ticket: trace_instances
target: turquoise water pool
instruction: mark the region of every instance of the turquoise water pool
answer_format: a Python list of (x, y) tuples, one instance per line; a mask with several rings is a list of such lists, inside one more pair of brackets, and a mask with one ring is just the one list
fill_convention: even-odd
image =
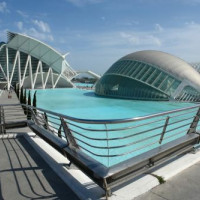
[[(46, 89), (46, 90), (37, 90), (37, 107), (45, 109), (77, 118), (88, 119), (118, 119), (131, 118), (148, 115), (181, 108), (188, 107), (195, 105), (191, 103), (167, 102), (143, 101), (127, 100), (108, 98), (104, 98), (96, 96), (93, 91), (89, 90), (71, 89)], [(85, 152), (106, 166), (111, 166), (138, 155), (159, 146), (159, 140), (163, 127), (153, 131), (150, 131), (144, 134), (133, 137), (127, 137), (126, 139), (105, 141), (96, 141), (88, 139), (76, 134), (77, 131), (88, 137), (103, 138), (109, 138), (109, 139), (126, 136), (159, 126), (163, 126), (166, 116), (163, 116), (164, 121), (154, 123), (149, 125), (127, 130), (110, 132), (92, 132), (86, 131), (70, 126), (73, 131), (74, 136), (78, 139), (78, 143), (84, 148), (86, 148), (91, 152)], [(185, 127), (182, 127), (175, 131), (167, 133), (165, 137), (166, 137), (162, 144), (166, 143), (186, 134)], [(181, 117), (190, 118), (189, 120), (170, 126), (167, 130), (175, 128), (177, 126), (181, 126), (185, 123), (190, 123), (196, 110), (192, 113), (186, 114)], [(136, 126), (142, 122), (134, 122), (127, 124), (107, 125), (107, 128), (118, 128), (132, 126)], [(100, 149), (85, 145), (85, 142), (98, 146), (107, 146), (112, 147), (117, 145), (126, 146), (121, 148), (114, 148), (109, 150), (105, 149)], [(105, 129), (104, 125), (81, 124), (84, 128), (101, 129)], [(123, 156), (114, 156), (109, 158), (93, 155), (96, 154), (108, 155), (124, 154)], [(132, 145), (127, 145), (148, 137), (150, 137), (148, 141), (143, 142)], [(141, 149), (141, 147), (150, 143), (155, 143), (153, 142), (158, 141), (154, 144)], [(169, 120), (171, 123), (180, 119), (174, 118)], [(158, 134), (158, 136), (153, 138), (151, 136), (155, 135)], [(127, 154), (125, 153), (131, 151), (133, 153)], [(176, 136), (171, 137), (174, 133)], [(147, 120), (145, 123), (150, 121)], [(178, 133), (184, 131), (180, 134)], [(136, 149), (137, 151), (132, 151)]]
[(148, 115), (150, 114), (162, 112), (190, 106), (195, 105), (191, 103), (165, 102), (145, 101), (128, 100), (109, 98), (104, 98), (96, 96), (92, 90), (68, 89), (48, 89), (44, 90), (37, 90), (37, 105), (38, 107), (78, 118), (89, 119), (118, 119), (135, 117)]

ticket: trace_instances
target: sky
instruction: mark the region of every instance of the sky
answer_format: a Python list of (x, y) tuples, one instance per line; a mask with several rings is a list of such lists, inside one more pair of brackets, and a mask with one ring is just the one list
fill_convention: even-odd
[(8, 31), (22, 33), (40, 40), (51, 46), (63, 54), (70, 52), (66, 59), (72, 68), (79, 71), (91, 70), (101, 75), (116, 61), (127, 54), (137, 51), (144, 50), (157, 50), (166, 52), (172, 54), (181, 58), (188, 62), (200, 62), (200, 0), (6, 0), (0, 2), (0, 41), (7, 42), (6, 33)]

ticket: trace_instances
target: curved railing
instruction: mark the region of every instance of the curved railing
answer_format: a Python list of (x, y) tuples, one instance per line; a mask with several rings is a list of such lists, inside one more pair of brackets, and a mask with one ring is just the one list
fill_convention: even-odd
[[(126, 160), (141, 154), (167, 143), (179, 138), (189, 133), (191, 125), (197, 115), (199, 105), (194, 106), (151, 115), (140, 117), (121, 119), (101, 120), (81, 119), (72, 117), (40, 108), (29, 107), (32, 113), (32, 118), (37, 125), (49, 131), (70, 143), (69, 137), (74, 139), (73, 140), (70, 145), (75, 146), (80, 149), (99, 162), (108, 167), (112, 166)], [(198, 124), (197, 124), (195, 129), (198, 128)]]
[[(101, 187), (106, 191), (106, 195), (111, 195), (110, 189), (136, 176), (148, 171), (148, 168), (156, 166), (176, 156), (192, 150), (195, 145), (199, 143), (200, 135), (198, 131), (199, 127), (200, 111), (200, 105), (170, 111), (141, 117), (123, 119), (107, 120), (100, 120), (80, 119), (54, 112), (21, 104), (13, 104), (14, 105), (0, 105), (0, 134), (4, 134), (6, 128), (13, 128), (12, 121), (8, 123), (5, 119), (11, 115), (15, 120), (15, 127), (27, 125), (37, 134), (69, 159), (70, 163), (74, 163), (78, 167)], [(24, 119), (24, 115), (21, 109), (21, 105), (23, 108), (28, 120)]]

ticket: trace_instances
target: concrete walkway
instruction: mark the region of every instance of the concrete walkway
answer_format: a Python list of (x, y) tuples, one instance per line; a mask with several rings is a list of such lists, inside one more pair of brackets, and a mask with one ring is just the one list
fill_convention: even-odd
[(40, 156), (31, 146), (26, 140), (23, 136), (15, 138), (8, 138), (0, 139), (0, 199), (10, 200), (23, 199), (73, 199), (78, 199), (76, 196), (66, 185), (54, 172), (44, 161)]
[[(0, 135), (0, 199), (10, 200), (23, 199), (66, 199), (75, 200), (79, 198), (75, 195), (72, 191), (57, 175), (27, 141), (22, 135), (26, 133), (32, 131), (27, 127), (22, 128), (10, 129), (6, 130), (6, 135)], [(26, 117), (20, 105), (16, 112), (22, 117), (16, 118), (14, 113), (10, 106), (5, 111), (6, 122), (22, 120), (27, 118)], [(0, 97), (0, 104), (14, 104), (19, 103), (14, 91), (12, 95), (12, 99), (8, 99), (8, 94), (5, 90)]]
[(167, 181), (167, 182), (154, 188), (150, 191), (134, 199), (137, 200), (199, 200), (200, 198), (200, 162), (198, 162), (198, 163), (183, 171)]

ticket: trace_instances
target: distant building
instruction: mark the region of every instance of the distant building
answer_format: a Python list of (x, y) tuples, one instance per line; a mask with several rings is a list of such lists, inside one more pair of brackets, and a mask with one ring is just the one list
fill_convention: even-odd
[(33, 89), (42, 88), (72, 87), (74, 87), (74, 85), (71, 81), (77, 74), (69, 65), (65, 59), (65, 55), (63, 55), (51, 47), (44, 43), (28, 36), (16, 33), (8, 32), (8, 39), (7, 43), (0, 43), (0, 83), (4, 84), (9, 89), (17, 83), (21, 89), (21, 87)]
[(151, 100), (166, 101), (170, 100), (187, 101), (200, 101), (200, 75), (192, 66), (181, 59), (169, 54), (163, 52), (150, 50), (141, 51), (129, 54), (123, 57), (113, 64), (97, 83), (96, 85), (95, 92), (97, 95), (117, 98), (126, 98), (140, 100)]

